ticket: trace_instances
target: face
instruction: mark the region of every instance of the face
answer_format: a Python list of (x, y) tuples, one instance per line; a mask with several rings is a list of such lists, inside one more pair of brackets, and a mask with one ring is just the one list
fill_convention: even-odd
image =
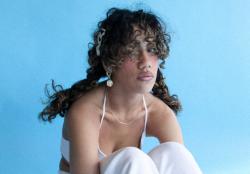
[(126, 57), (125, 58), (123, 63), (119, 69), (112, 74), (112, 80), (114, 81), (114, 85), (118, 86), (121, 88), (123, 88), (124, 92), (129, 92), (133, 91), (137, 93), (143, 93), (151, 91), (155, 83), (157, 72), (159, 65), (158, 61), (158, 57), (156, 53), (156, 47), (155, 47), (153, 42), (150, 42), (150, 40), (145, 41), (144, 37), (143, 36), (139, 36), (135, 41), (137, 43), (131, 43), (133, 48), (131, 51), (131, 54)]

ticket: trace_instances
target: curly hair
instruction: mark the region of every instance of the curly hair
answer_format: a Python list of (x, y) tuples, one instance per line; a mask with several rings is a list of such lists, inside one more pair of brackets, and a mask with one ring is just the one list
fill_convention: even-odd
[[(51, 122), (58, 114), (63, 117), (74, 101), (75, 101), (85, 93), (105, 82), (98, 82), (102, 77), (106, 77), (106, 72), (110, 67), (114, 73), (121, 65), (126, 57), (138, 57), (137, 46), (138, 48), (138, 42), (136, 39), (137, 36), (143, 34), (146, 40), (152, 44), (155, 49), (155, 53), (161, 61), (160, 67), (158, 69), (156, 81), (152, 90), (152, 94), (160, 99), (172, 109), (177, 114), (182, 108), (180, 101), (178, 99), (177, 95), (170, 95), (168, 88), (164, 81), (164, 78), (160, 69), (160, 68), (164, 68), (164, 64), (169, 52), (170, 35), (165, 32), (166, 28), (164, 23), (161, 19), (151, 12), (147, 12), (141, 9), (139, 10), (133, 11), (126, 9), (112, 8), (107, 11), (105, 19), (99, 22), (96, 30), (93, 34), (93, 39), (94, 43), (89, 43), (88, 58), (89, 68), (86, 70), (87, 74), (86, 78), (77, 82), (67, 89), (63, 89), (62, 85), (55, 85), (54, 79), (52, 82), (52, 88), (54, 93), (50, 95), (47, 84), (45, 87), (45, 91), (48, 98), (47, 102), (45, 102), (46, 106), (39, 114), (40, 119)], [(104, 28), (106, 34), (102, 36), (101, 45), (99, 43), (98, 37)], [(98, 48), (99, 54), (97, 54), (97, 46)], [(135, 27), (139, 29), (135, 31)]]

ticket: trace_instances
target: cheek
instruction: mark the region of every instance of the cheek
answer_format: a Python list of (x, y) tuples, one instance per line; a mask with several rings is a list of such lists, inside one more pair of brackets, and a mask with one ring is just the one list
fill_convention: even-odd
[(151, 63), (152, 63), (152, 67), (155, 68), (153, 69), (157, 71), (159, 66), (159, 60), (160, 59), (156, 58), (154, 59), (153, 59)]
[(159, 59), (158, 58), (154, 58), (152, 61), (152, 63), (154, 67), (158, 67)]
[(128, 73), (133, 71), (135, 68), (135, 63), (134, 62), (130, 60), (126, 60), (126, 62), (125, 60), (122, 66), (122, 69), (127, 72), (128, 72)]

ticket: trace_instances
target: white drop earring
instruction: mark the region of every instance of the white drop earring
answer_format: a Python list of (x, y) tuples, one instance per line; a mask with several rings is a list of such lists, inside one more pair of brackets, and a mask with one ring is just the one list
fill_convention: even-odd
[(113, 86), (113, 82), (111, 78), (111, 72), (106, 71), (106, 76), (107, 74), (108, 79), (106, 83), (106, 84), (108, 87), (112, 87)]

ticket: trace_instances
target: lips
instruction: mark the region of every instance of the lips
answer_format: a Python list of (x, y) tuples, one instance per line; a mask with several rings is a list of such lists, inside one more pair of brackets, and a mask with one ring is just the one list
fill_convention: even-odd
[(137, 78), (139, 80), (144, 81), (148, 81), (152, 79), (153, 79), (154, 76), (153, 75), (151, 72), (144, 72), (146, 73), (142, 72), (144, 73), (140, 73)]

